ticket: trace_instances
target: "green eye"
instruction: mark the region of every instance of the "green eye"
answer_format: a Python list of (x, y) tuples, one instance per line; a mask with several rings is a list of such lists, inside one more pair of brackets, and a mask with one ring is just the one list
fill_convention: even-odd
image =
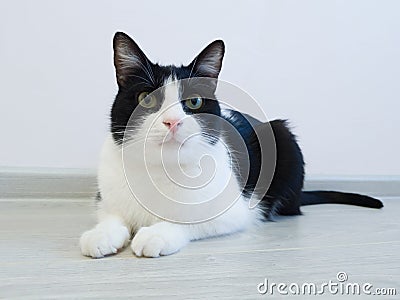
[(192, 94), (186, 101), (185, 99), (185, 104), (188, 108), (192, 110), (196, 110), (202, 107), (203, 103), (203, 100), (200, 95), (196, 94)]
[(151, 108), (157, 105), (157, 100), (155, 96), (147, 92), (143, 92), (139, 94), (138, 98), (138, 102), (142, 107), (147, 108)]

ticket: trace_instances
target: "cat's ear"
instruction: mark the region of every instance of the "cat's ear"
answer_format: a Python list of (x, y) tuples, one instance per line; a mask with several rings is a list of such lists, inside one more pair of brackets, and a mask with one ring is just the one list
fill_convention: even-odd
[(129, 76), (137, 70), (146, 66), (149, 62), (147, 58), (143, 52), (135, 42), (126, 34), (122, 32), (117, 32), (114, 36), (113, 40), (114, 58), (114, 63), (118, 85), (123, 86)]
[(222, 62), (225, 50), (224, 42), (221, 40), (215, 40), (214, 42), (210, 43), (207, 47), (203, 49), (200, 53), (189, 65), (192, 70), (192, 77), (206, 77), (217, 78), (220, 72), (222, 66)]

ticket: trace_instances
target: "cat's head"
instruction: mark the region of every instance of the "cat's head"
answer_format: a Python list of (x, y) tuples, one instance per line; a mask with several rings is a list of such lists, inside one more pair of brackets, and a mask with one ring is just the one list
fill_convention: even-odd
[(192, 62), (187, 65), (177, 66), (163, 66), (151, 62), (135, 42), (126, 34), (119, 32), (114, 35), (113, 43), (114, 51), (114, 62), (118, 87), (118, 92), (112, 108), (111, 117), (111, 131), (115, 142), (120, 145), (126, 138), (139, 141), (144, 139), (154, 150), (158, 147), (164, 147), (164, 149), (185, 147), (185, 142), (193, 148), (198, 144), (207, 143), (212, 145), (218, 138), (220, 107), (215, 95), (217, 79), (221, 69), (224, 52), (224, 43), (219, 39), (210, 44), (196, 56)]

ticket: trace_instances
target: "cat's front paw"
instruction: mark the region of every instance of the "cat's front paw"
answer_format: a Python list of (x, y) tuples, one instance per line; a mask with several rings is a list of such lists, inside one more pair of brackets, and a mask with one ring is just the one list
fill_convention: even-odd
[(88, 256), (95, 258), (100, 258), (108, 255), (117, 253), (118, 249), (120, 249), (125, 246), (129, 239), (130, 235), (126, 227), (121, 226), (111, 231), (104, 228), (100, 228), (96, 227), (91, 230), (87, 231), (83, 233), (80, 239), (80, 245), (81, 251), (83, 255)]
[(178, 251), (189, 242), (183, 232), (183, 231), (178, 228), (174, 228), (174, 226), (164, 225), (166, 223), (162, 222), (149, 227), (142, 227), (136, 234), (133, 239), (131, 244), (131, 248), (133, 252), (136, 256), (155, 257), (163, 256), (172, 254)]

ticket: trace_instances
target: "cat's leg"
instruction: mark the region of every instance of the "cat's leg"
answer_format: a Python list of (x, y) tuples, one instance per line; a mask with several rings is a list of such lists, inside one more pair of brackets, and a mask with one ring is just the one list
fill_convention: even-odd
[(188, 231), (187, 225), (176, 224), (163, 221), (148, 227), (143, 227), (138, 230), (133, 239), (131, 245), (131, 249), (136, 256), (157, 257), (161, 255), (167, 255), (172, 254), (178, 251), (190, 241), (190, 234)]
[(201, 239), (220, 235), (229, 234), (245, 228), (231, 227), (222, 227), (218, 228), (213, 224), (195, 224), (191, 225), (171, 223), (164, 221), (148, 227), (142, 227), (133, 238), (131, 245), (131, 249), (136, 256), (155, 257), (172, 254), (178, 251), (185, 246), (192, 240)]
[(148, 227), (143, 227), (138, 230), (133, 239), (131, 245), (131, 249), (136, 256), (155, 257), (172, 254), (178, 251), (186, 245), (192, 240), (196, 240), (216, 236), (229, 234), (243, 230), (247, 228), (258, 220), (260, 213), (257, 211), (250, 212), (249, 208), (245, 206), (240, 214), (228, 212), (221, 216), (213, 220), (197, 224), (180, 224), (163, 221)]
[(117, 251), (127, 245), (130, 238), (130, 233), (127, 227), (122, 220), (122, 219), (114, 215), (105, 215), (101, 220), (94, 228), (83, 233), (80, 239), (80, 247), (83, 255), (95, 258), (100, 258), (108, 255), (117, 253)]

